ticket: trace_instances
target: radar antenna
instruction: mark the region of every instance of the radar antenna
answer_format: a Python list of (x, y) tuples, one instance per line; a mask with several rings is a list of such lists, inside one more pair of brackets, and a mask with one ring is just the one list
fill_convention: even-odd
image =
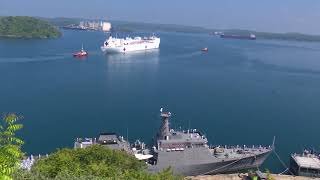
[(164, 140), (169, 140), (170, 133), (169, 120), (170, 116), (171, 118), (171, 113), (169, 112), (163, 112), (163, 108), (160, 109), (161, 115), (160, 115), (162, 118), (162, 123), (160, 129), (160, 137), (157, 138)]

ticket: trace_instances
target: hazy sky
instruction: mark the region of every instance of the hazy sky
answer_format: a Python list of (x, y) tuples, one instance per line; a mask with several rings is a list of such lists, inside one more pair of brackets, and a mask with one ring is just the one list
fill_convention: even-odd
[(316, 34), (320, 34), (320, 0), (156, 0), (62, 0), (0, 0), (0, 15), (24, 15), (50, 17), (73, 17), (96, 18), (107, 18), (113, 20), (121, 20), (143, 22), (163, 23), (189, 25), (201, 26), (215, 28), (238, 28), (262, 31), (285, 32), (300, 32)]

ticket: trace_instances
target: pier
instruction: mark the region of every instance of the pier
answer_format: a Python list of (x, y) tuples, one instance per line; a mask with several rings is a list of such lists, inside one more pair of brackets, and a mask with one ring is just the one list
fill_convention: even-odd
[[(186, 177), (186, 179), (197, 180), (242, 180), (246, 178), (240, 178), (239, 174), (217, 174), (219, 175), (215, 175), (197, 176), (192, 176)], [(306, 177), (299, 176), (283, 175), (271, 174), (271, 178), (275, 180), (320, 180), (320, 178), (316, 178)]]

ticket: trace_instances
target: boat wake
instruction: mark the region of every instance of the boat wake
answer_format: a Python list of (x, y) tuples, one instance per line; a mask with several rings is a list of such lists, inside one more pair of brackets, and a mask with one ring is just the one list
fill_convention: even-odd
[(44, 56), (26, 57), (0, 57), (0, 63), (16, 63), (33, 62), (40, 62), (51, 61), (62, 60), (68, 58), (70, 58), (70, 54), (59, 54), (61, 55), (48, 56)]
[(195, 56), (201, 56), (199, 55), (204, 54), (200, 51), (192, 51), (194, 52), (179, 54), (171, 56), (170, 54), (170, 57), (174, 57), (176, 59), (182, 59)]

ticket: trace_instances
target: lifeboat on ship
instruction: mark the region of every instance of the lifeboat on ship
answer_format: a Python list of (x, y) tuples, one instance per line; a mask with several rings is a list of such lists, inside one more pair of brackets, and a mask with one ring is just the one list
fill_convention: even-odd
[(208, 50), (208, 48), (206, 47), (200, 50), (203, 52), (207, 52)]

